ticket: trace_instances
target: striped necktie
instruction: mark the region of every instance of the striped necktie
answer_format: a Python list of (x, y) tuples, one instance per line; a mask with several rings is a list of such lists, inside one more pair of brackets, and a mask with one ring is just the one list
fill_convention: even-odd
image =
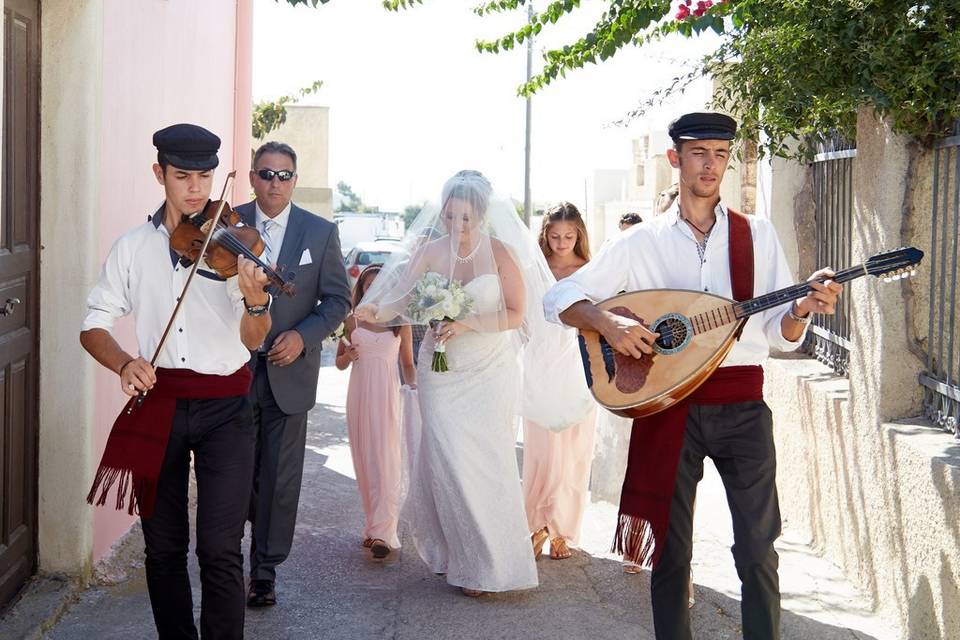
[(264, 259), (267, 264), (272, 264), (276, 258), (274, 247), (275, 241), (273, 235), (274, 231), (280, 226), (276, 222), (271, 219), (267, 219), (263, 221), (263, 239), (265, 244)]

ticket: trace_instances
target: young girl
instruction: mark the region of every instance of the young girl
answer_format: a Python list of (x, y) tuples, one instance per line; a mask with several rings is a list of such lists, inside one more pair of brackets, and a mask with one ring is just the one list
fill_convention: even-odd
[[(523, 487), (526, 509), (535, 555), (539, 555), (546, 540), (550, 537), (550, 556), (554, 559), (570, 558), (569, 544), (577, 541), (585, 508), (593, 453), (596, 412), (592, 410), (580, 423), (560, 432), (552, 432), (529, 420), (524, 421)], [(548, 210), (542, 220), (539, 244), (556, 279), (560, 280), (569, 276), (589, 261), (590, 255), (586, 228), (578, 210), (571, 203), (563, 203)]]
[[(385, 327), (357, 320), (352, 313), (345, 321), (345, 340), (340, 340), (335, 364), (341, 371), (353, 364), (348, 387), (346, 413), (349, 440), (357, 482), (365, 515), (365, 521), (363, 545), (371, 550), (372, 558), (381, 559), (400, 546), (397, 530), (400, 507), (401, 485), (401, 440), (400, 385), (397, 363), (399, 358), (404, 384), (416, 387), (416, 373), (413, 360), (411, 326)], [(372, 265), (362, 271), (353, 290), (352, 302), (354, 310), (380, 270), (380, 265)]]

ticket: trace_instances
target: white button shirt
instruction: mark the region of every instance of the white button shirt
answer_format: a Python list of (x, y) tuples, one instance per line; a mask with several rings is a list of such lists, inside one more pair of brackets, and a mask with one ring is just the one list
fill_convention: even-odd
[[(106, 259), (98, 281), (87, 299), (88, 312), (82, 324), (82, 330), (98, 328), (111, 331), (117, 318), (133, 313), (140, 356), (149, 360), (153, 355), (190, 271), (173, 262), (169, 245), (170, 234), (161, 222), (165, 210), (161, 207), (152, 220), (131, 230), (117, 240)], [(251, 354), (240, 338), (240, 324), (245, 308), (236, 276), (223, 281), (202, 262), (192, 282), (185, 301), (157, 362), (157, 367), (190, 369), (203, 374), (226, 375), (233, 373), (248, 362)]]
[[(603, 247), (597, 256), (574, 274), (553, 286), (544, 298), (544, 310), (548, 320), (560, 323), (559, 314), (579, 300), (598, 302), (624, 291), (668, 288), (703, 291), (733, 299), (728, 250), (729, 234), (726, 208), (719, 202), (716, 209), (716, 223), (709, 235), (702, 265), (692, 229), (680, 219), (678, 203), (674, 203), (666, 213), (632, 227)], [(803, 341), (803, 335), (796, 341), (789, 341), (782, 335), (780, 323), (791, 302), (750, 317), (741, 336), (723, 362), (723, 366), (759, 365), (767, 358), (771, 347), (783, 351), (795, 350)], [(754, 248), (754, 297), (793, 285), (793, 279), (774, 228), (769, 220), (750, 215), (749, 219)]]
[(288, 203), (284, 209), (275, 217), (272, 219), (263, 212), (257, 203), (255, 205), (257, 230), (267, 236), (264, 224), (265, 221), (272, 220), (275, 225), (269, 234), (269, 240), (270, 254), (266, 250), (262, 257), (265, 261), (271, 264), (277, 261), (284, 238), (291, 209), (291, 203)]

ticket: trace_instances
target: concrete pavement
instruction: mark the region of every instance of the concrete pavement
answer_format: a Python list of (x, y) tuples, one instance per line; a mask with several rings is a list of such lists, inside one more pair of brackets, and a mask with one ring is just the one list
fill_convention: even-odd
[[(541, 586), (535, 590), (467, 598), (426, 569), (406, 536), (403, 549), (383, 563), (374, 563), (359, 543), (362, 518), (346, 436), (344, 409), (347, 375), (327, 366), (322, 370), (318, 403), (310, 416), (307, 454), (296, 539), (291, 557), (278, 571), (278, 606), (263, 610), (247, 610), (246, 637), (267, 639), (372, 638), (410, 639), (653, 638), (649, 599), (649, 574), (624, 575), (616, 557), (608, 553), (617, 510), (611, 503), (592, 503), (586, 516), (581, 547), (570, 560), (553, 561), (545, 557), (539, 561)], [(891, 640), (902, 637), (898, 630), (872, 615), (867, 601), (843, 580), (838, 569), (819, 559), (804, 541), (791, 536), (788, 525), (780, 545), (784, 640), (836, 639)], [(142, 538), (136, 527), (118, 548), (110, 562), (100, 567), (101, 581), (84, 591), (44, 636), (53, 640), (105, 640), (155, 637), (142, 567)], [(698, 602), (691, 611), (697, 639), (739, 639), (739, 588), (729, 549), (732, 537), (722, 487), (711, 466), (698, 495), (694, 573)], [(195, 558), (191, 555), (196, 613), (199, 617), (200, 590)]]

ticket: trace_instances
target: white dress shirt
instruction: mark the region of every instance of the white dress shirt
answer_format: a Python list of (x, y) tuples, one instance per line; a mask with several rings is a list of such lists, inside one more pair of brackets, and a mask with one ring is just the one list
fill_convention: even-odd
[[(111, 331), (117, 318), (134, 313), (139, 354), (148, 361), (153, 355), (190, 271), (174, 262), (169, 245), (170, 234), (161, 222), (165, 210), (161, 207), (152, 220), (131, 230), (117, 240), (106, 259), (98, 281), (87, 299), (88, 312), (82, 324), (82, 330), (99, 328)], [(237, 276), (223, 280), (201, 263), (157, 362), (158, 367), (191, 369), (199, 373), (221, 375), (231, 374), (247, 363), (251, 354), (240, 338), (240, 323), (245, 310)]]
[[(624, 291), (668, 288), (703, 291), (733, 299), (728, 250), (729, 236), (726, 208), (719, 202), (716, 209), (716, 223), (709, 234), (702, 265), (693, 231), (680, 219), (678, 203), (674, 203), (667, 212), (630, 228), (601, 249), (600, 253), (577, 272), (554, 285), (544, 298), (544, 310), (548, 320), (560, 323), (559, 314), (579, 300), (598, 302)], [(741, 336), (723, 362), (723, 366), (760, 365), (767, 357), (771, 347), (783, 351), (793, 351), (803, 342), (803, 335), (796, 341), (789, 341), (782, 335), (780, 322), (792, 303), (788, 303), (750, 317)], [(775, 230), (769, 220), (750, 215), (749, 219), (754, 249), (754, 297), (790, 286), (794, 283)]]
[[(288, 223), (292, 203), (288, 203), (284, 209), (276, 216), (272, 219), (263, 212), (259, 206), (259, 204), (255, 204), (257, 230), (266, 237), (269, 250), (265, 250), (263, 258), (268, 264), (272, 264), (276, 262), (281, 249)], [(273, 224), (269, 231), (265, 227), (264, 222), (272, 220)]]

